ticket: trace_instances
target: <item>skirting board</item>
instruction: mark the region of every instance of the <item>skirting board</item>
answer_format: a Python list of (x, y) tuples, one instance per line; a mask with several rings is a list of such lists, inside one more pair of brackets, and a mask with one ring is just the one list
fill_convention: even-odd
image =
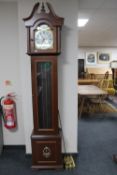
[[(24, 149), (25, 150), (26, 149), (25, 145), (4, 145), (3, 147), (3, 151), (5, 149)], [(65, 156), (70, 156), (68, 155), (74, 156), (72, 157), (76, 160), (78, 157), (79, 153), (62, 153), (63, 158)], [(26, 156), (31, 156), (33, 154), (26, 154)]]

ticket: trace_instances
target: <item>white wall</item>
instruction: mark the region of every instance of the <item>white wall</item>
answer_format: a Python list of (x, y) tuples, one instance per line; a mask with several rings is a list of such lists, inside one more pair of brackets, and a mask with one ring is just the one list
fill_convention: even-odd
[[(98, 57), (98, 52), (104, 52), (102, 53), (106, 52), (104, 53), (110, 53), (111, 57), (111, 60), (109, 61), (116, 60), (117, 60), (117, 48), (113, 47), (114, 48), (110, 47), (81, 47), (80, 49), (79, 47), (78, 59), (83, 58), (81, 59), (86, 59), (86, 53), (89, 52), (95, 52), (97, 55)], [(109, 68), (110, 64), (109, 63), (111, 62), (104, 64), (99, 64), (98, 62), (94, 65), (85, 65), (85, 67), (89, 67), (104, 68)]]
[[(24, 136), (24, 132), (22, 115), (21, 96), (21, 83), (20, 78), (19, 59), (19, 53), (18, 46), (19, 48), (18, 28), (18, 22), (17, 7), (17, 3), (14, 2), (10, 3), (4, 2), (0, 2), (0, 97), (5, 95), (10, 92), (15, 92), (17, 96), (16, 103), (17, 107), (17, 111), (18, 127), (16, 131), (11, 131), (4, 128), (3, 129), (4, 141), (4, 145), (20, 145), (25, 144)], [(10, 87), (5, 85), (5, 80), (9, 80), (11, 83)]]
[[(76, 61), (77, 55), (77, 45), (78, 47), (77, 38), (77, 32), (78, 34), (77, 28), (78, 4), (77, 0), (58, 0), (60, 1), (54, 0), (50, 0), (51, 5), (52, 4), (54, 9), (58, 15), (65, 18), (65, 23), (62, 32), (62, 53), (60, 57), (59, 55), (58, 62), (58, 70), (59, 78), (58, 76), (59, 94), (59, 108), (63, 127), (65, 140), (67, 149), (67, 152), (73, 152), (73, 153), (77, 152), (77, 138), (78, 140), (77, 133), (78, 124), (77, 113), (77, 59)], [(26, 33), (26, 29), (22, 20), (22, 18), (29, 16), (33, 6), (37, 1), (28, 0), (20, 0), (22, 1), (18, 1), (18, 21), (19, 25), (20, 53), (20, 67), (22, 86), (22, 96), (23, 110), (23, 114), (25, 133), (26, 152), (29, 153), (31, 152), (31, 145), (30, 136), (32, 131), (33, 125), (32, 103), (31, 90), (31, 74), (30, 61), (30, 57), (26, 55), (26, 49), (27, 51), (26, 44), (27, 46), (26, 40), (27, 42)]]

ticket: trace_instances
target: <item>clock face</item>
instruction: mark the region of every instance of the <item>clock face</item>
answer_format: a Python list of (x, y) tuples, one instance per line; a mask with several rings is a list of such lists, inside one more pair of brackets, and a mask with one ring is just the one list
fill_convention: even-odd
[(53, 32), (52, 30), (48, 25), (44, 24), (39, 26), (38, 26), (35, 32), (35, 48), (37, 49), (44, 50), (49, 49), (53, 49), (53, 43), (54, 45), (53, 36)]

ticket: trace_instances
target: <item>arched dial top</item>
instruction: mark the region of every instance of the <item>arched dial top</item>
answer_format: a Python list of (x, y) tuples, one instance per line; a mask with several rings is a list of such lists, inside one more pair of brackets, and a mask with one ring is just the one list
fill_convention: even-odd
[(54, 40), (53, 40), (54, 38), (52, 29), (46, 24), (44, 24), (37, 26), (37, 27), (35, 31), (35, 48), (38, 49), (44, 50), (49, 49), (53, 49)]
[(25, 25), (27, 29), (27, 53), (30, 55), (38, 55), (43, 54), (41, 55), (59, 54), (61, 49), (61, 28), (63, 24), (64, 20), (64, 18), (62, 18), (56, 15), (52, 7), (49, 3), (36, 3), (29, 17), (23, 19), (25, 23)]

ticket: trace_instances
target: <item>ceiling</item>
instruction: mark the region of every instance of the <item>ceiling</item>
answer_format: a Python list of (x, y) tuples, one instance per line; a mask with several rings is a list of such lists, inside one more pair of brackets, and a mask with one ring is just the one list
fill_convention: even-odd
[[(85, 28), (79, 28), (79, 46), (98, 47), (117, 47), (117, 0), (78, 0), (79, 2), (79, 18), (89, 18), (89, 21)], [(17, 0), (0, 0), (1, 2), (8, 1), (19, 1)]]
[(79, 18), (89, 18), (89, 21), (87, 25), (83, 28), (79, 28), (79, 46), (83, 46), (105, 47), (117, 47), (117, 0), (79, 0)]

